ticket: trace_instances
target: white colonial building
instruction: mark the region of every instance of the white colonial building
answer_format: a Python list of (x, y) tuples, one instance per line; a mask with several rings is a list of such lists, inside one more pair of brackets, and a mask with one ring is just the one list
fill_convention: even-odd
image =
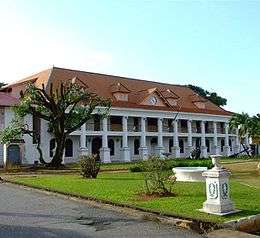
[[(64, 158), (65, 162), (75, 162), (81, 154), (98, 154), (103, 162), (128, 161), (147, 158), (149, 154), (155, 154), (172, 157), (189, 157), (192, 150), (199, 147), (201, 151), (201, 157), (207, 157), (211, 154), (218, 154), (229, 155), (240, 151), (239, 140), (235, 132), (229, 130), (228, 121), (233, 114), (215, 105), (211, 102), (201, 97), (187, 87), (183, 86), (134, 79), (108, 75), (72, 70), (54, 67), (9, 85), (2, 89), (8, 96), (18, 98), (20, 90), (23, 90), (29, 81), (37, 86), (45, 85), (47, 92), (51, 83), (55, 88), (62, 82), (75, 78), (92, 92), (112, 100), (112, 106), (109, 118), (101, 119), (97, 114), (77, 131), (73, 132), (67, 140)], [(52, 136), (48, 131), (48, 123), (28, 116), (24, 119), (28, 125), (41, 134), (41, 146), (46, 160), (50, 160), (55, 149), (55, 142)], [(23, 163), (34, 163), (38, 157), (35, 142), (31, 137), (25, 136)], [(9, 122), (11, 117), (6, 115), (8, 119)], [(4, 119), (0, 119), (0, 127), (1, 123)], [(0, 107), (0, 112), (4, 111)]]

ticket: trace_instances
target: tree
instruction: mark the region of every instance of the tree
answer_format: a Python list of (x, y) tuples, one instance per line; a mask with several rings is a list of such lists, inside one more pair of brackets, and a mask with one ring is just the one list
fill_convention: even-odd
[[(240, 142), (244, 149), (246, 149), (244, 145), (244, 144), (246, 137), (255, 137), (260, 136), (260, 115), (258, 114), (255, 116), (251, 117), (246, 113), (237, 114), (239, 113), (235, 114), (234, 114), (230, 120), (229, 125), (230, 128), (233, 129), (238, 129), (238, 134)], [(247, 150), (245, 151), (249, 154)]]
[(194, 91), (202, 97), (203, 97), (209, 100), (218, 106), (225, 106), (227, 103), (227, 99), (224, 98), (216, 94), (218, 93), (214, 92), (210, 92), (198, 86), (191, 85), (187, 85), (187, 87), (188, 87)]
[(54, 137), (56, 145), (55, 149), (55, 153), (49, 165), (56, 168), (60, 166), (62, 162), (62, 159), (65, 146), (65, 142), (68, 135), (79, 128), (93, 116), (94, 110), (103, 117), (107, 116), (111, 105), (111, 101), (103, 98), (89, 91), (85, 88), (76, 83), (77, 78), (75, 78), (64, 84), (62, 82), (57, 89), (53, 93), (53, 85), (50, 83), (50, 89), (48, 92), (43, 84), (41, 88), (37, 88), (34, 84), (28, 84), (25, 91), (21, 91), (20, 103), (13, 108), (17, 116), (22, 117), (28, 114), (47, 121), (49, 125), (49, 130)]
[(229, 125), (230, 129), (238, 129), (238, 135), (241, 142), (242, 142), (245, 140), (246, 136), (249, 136), (251, 131), (250, 127), (251, 123), (251, 119), (249, 115), (246, 113), (239, 114), (237, 113), (235, 114), (234, 114), (230, 120)]
[(260, 114), (258, 114), (252, 117), (251, 118), (249, 126), (250, 126), (250, 135), (253, 137), (260, 137)]

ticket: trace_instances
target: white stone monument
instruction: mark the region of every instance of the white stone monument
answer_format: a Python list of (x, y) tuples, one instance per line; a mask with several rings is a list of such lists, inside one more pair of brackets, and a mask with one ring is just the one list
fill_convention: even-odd
[(200, 210), (204, 212), (217, 215), (225, 215), (235, 213), (240, 211), (235, 209), (234, 208), (233, 204), (230, 198), (230, 192), (229, 179), (231, 172), (221, 166), (219, 161), (222, 156), (220, 155), (213, 155), (211, 156), (214, 167), (211, 169), (202, 173), (206, 180), (206, 190), (207, 200), (203, 204), (203, 209)]

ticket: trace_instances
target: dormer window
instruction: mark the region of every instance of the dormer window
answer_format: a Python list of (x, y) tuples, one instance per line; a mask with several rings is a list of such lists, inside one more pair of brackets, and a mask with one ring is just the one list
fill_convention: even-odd
[(127, 93), (123, 93), (117, 92), (118, 93), (113, 93), (113, 95), (117, 101), (128, 101), (128, 94)]
[(204, 109), (206, 108), (206, 104), (207, 100), (197, 94), (192, 94), (194, 95), (190, 95), (192, 99), (193, 104), (198, 108), (200, 109)]
[(205, 102), (194, 102), (195, 106), (199, 108), (200, 109), (205, 109), (206, 107)]
[(161, 89), (160, 92), (165, 99), (167, 100), (168, 104), (170, 104), (172, 106), (177, 106), (178, 104), (178, 102), (179, 96), (176, 94), (170, 89)]
[(130, 92), (130, 91), (126, 86), (121, 83), (117, 82), (119, 83), (115, 83), (111, 85), (111, 90), (113, 95), (117, 102), (118, 101), (128, 101), (128, 95)]

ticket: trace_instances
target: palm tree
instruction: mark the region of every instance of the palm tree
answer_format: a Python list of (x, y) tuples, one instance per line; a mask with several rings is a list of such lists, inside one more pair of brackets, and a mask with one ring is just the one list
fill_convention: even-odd
[(234, 114), (232, 118), (230, 120), (229, 125), (230, 129), (238, 129), (238, 134), (240, 142), (242, 146), (245, 150), (248, 155), (250, 155), (249, 151), (248, 153), (248, 149), (244, 144), (244, 143), (247, 137), (251, 135), (252, 131), (252, 122), (250, 117), (247, 113), (237, 114), (239, 113), (235, 114)]
[(260, 114), (256, 114), (258, 115), (253, 116), (250, 121), (250, 135), (253, 137), (260, 137)]

